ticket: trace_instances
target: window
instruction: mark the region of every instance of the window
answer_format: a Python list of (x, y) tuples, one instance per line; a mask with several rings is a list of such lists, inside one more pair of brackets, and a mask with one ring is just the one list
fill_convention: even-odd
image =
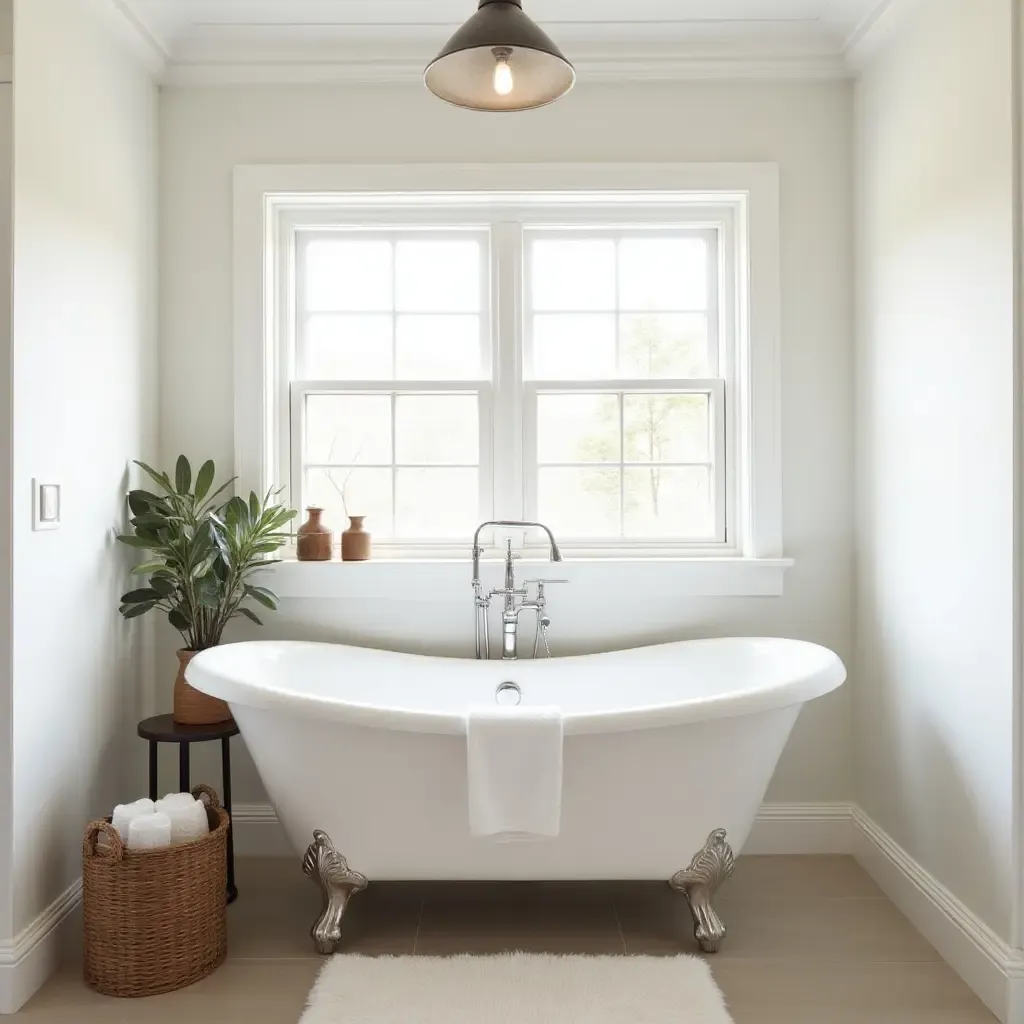
[[(322, 505), (337, 525), (349, 514), (366, 515), (379, 553), (397, 557), (462, 553), (475, 526), (486, 519), (535, 519), (550, 524), (568, 555), (778, 558), (780, 534), (775, 366), (777, 358), (777, 200), (774, 168), (749, 174), (760, 189), (699, 187), (690, 191), (577, 189), (438, 192), (401, 187), (377, 191), (268, 189), (256, 180), (274, 172), (253, 168), (238, 188), (237, 226), (239, 359), (236, 365), (237, 466), (243, 480), (285, 486), (293, 506)], [(258, 322), (245, 281), (255, 284), (257, 239), (264, 299)], [(393, 168), (379, 178), (416, 178), (411, 171)], [(736, 168), (711, 169), (710, 178), (735, 176)]]

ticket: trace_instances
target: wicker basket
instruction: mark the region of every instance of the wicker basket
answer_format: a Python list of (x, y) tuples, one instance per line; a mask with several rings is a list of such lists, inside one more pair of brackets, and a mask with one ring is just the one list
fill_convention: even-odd
[(210, 974), (225, 960), (227, 949), (226, 892), (226, 844), (229, 820), (212, 788), (201, 785), (192, 790), (194, 796), (205, 799), (211, 832), (197, 840), (158, 850), (134, 851), (127, 849), (109, 821), (95, 821), (86, 828), (83, 847), (84, 973), (86, 984), (103, 994), (122, 997), (148, 996), (183, 988)]

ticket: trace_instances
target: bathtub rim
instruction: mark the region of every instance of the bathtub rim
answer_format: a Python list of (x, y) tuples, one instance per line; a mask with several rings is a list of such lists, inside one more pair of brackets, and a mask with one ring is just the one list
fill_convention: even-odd
[[(578, 655), (555, 659), (560, 663), (578, 667), (596, 659), (633, 650), (722, 644), (739, 641), (768, 641), (814, 649), (822, 661), (815, 672), (791, 675), (772, 685), (673, 702), (609, 710), (570, 711), (564, 714), (564, 734), (575, 735), (630, 731), (747, 715), (802, 704), (837, 689), (847, 678), (847, 669), (837, 654), (825, 647), (805, 641), (773, 637), (728, 637), (669, 642), (613, 652)], [(448, 735), (465, 735), (468, 709), (441, 711), (380, 706), (284, 690), (251, 681), (210, 666), (208, 662), (221, 660), (230, 648), (259, 645), (292, 648), (320, 648), (382, 651), (398, 660), (427, 659), (437, 662), (472, 660), (412, 654), (336, 643), (266, 640), (227, 644), (196, 654), (187, 669), (186, 678), (196, 689), (234, 704), (296, 716), (393, 731)]]

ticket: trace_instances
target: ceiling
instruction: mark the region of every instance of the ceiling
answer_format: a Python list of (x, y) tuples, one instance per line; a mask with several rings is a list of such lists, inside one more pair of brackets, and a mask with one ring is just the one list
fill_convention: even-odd
[[(397, 80), (420, 75), (422, 66), (476, 7), (476, 0), (111, 0), (136, 28), (171, 82), (321, 80), (329, 78), (360, 80)], [(896, 0), (524, 0), (526, 12), (548, 30), (583, 74), (612, 78), (741, 77), (837, 77), (850, 72), (844, 57), (850, 48)]]

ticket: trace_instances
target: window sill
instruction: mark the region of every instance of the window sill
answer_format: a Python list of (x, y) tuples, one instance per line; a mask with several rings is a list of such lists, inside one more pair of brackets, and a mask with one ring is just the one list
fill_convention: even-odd
[[(518, 581), (537, 578), (564, 579), (584, 593), (630, 593), (665, 599), (696, 597), (771, 597), (783, 595), (784, 572), (794, 564), (791, 558), (768, 559), (736, 557), (652, 557), (606, 558), (570, 558), (558, 564), (543, 559), (525, 558), (516, 564)], [(470, 558), (417, 560), (380, 558), (365, 562), (299, 562), (291, 558), (268, 567), (260, 582), (285, 599), (310, 599), (422, 601), (456, 601), (469, 599), (472, 570)], [(481, 576), (486, 587), (501, 585), (502, 561), (490, 558), (481, 563)]]

